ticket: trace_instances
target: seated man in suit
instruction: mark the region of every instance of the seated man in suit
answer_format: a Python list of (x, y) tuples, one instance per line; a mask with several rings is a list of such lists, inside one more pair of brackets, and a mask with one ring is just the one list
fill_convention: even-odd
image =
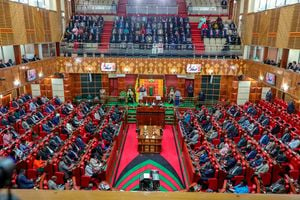
[(258, 175), (263, 174), (269, 171), (269, 166), (267, 161), (265, 159), (260, 165), (256, 167), (255, 171), (256, 172), (254, 173)]
[(55, 104), (59, 105), (63, 104), (62, 103), (59, 97), (57, 95), (54, 99)]
[(295, 108), (294, 102), (292, 100), (290, 103), (289, 101), (287, 108), (287, 112), (288, 114), (292, 114), (295, 113), (296, 109)]
[(255, 145), (251, 146), (251, 151), (246, 155), (246, 159), (249, 161), (255, 158), (257, 154), (257, 151), (255, 146), (253, 146)]
[(30, 128), (29, 124), (25, 121), (22, 121), (22, 125), (21, 123), (23, 129), (26, 130), (26, 131), (30, 129)]
[(299, 136), (295, 136), (294, 139), (291, 140), (288, 144), (289, 147), (294, 150), (295, 149), (297, 149), (300, 145), (300, 143)]
[(230, 179), (236, 176), (238, 176), (242, 174), (243, 170), (241, 163), (237, 163), (235, 166), (230, 169), (228, 173), (227, 178)]
[(60, 123), (60, 114), (58, 113), (57, 112), (53, 118), (52, 118), (51, 122), (56, 126)]
[(85, 125), (85, 129), (88, 133), (93, 134), (94, 134), (97, 128), (91, 123), (93, 122), (90, 122)]
[(86, 144), (84, 143), (80, 135), (78, 135), (75, 141), (75, 143), (81, 150), (85, 149)]
[(16, 123), (17, 120), (15, 116), (11, 114), (8, 116), (8, 120), (10, 124), (12, 124)]
[(64, 173), (65, 177), (65, 179), (69, 179), (72, 175), (72, 170), (74, 166), (75, 165), (67, 161), (66, 157), (63, 157), (59, 163), (58, 170), (59, 168), (59, 171)]
[(50, 133), (52, 130), (47, 123), (43, 123), (42, 126), (42, 130), (48, 133)]
[(22, 55), (22, 63), (28, 63), (29, 61), (29, 59), (25, 56), (27, 55)]
[(57, 178), (56, 176), (52, 176), (50, 180), (49, 178), (48, 185), (49, 190), (64, 190), (65, 188), (65, 186), (63, 185), (59, 185), (56, 183), (57, 179)]
[(282, 194), (286, 193), (285, 182), (284, 178), (281, 178), (279, 179), (269, 187), (266, 187), (266, 189), (267, 193), (271, 193)]
[(270, 139), (267, 132), (265, 131), (261, 137), (259, 141), (259, 144), (264, 147), (265, 146), (269, 143)]
[(28, 179), (25, 175), (25, 169), (20, 169), (19, 175), (17, 177), (17, 182), (16, 180), (19, 189), (30, 189), (34, 188), (34, 183), (33, 181)]
[(245, 137), (243, 135), (238, 142), (237, 145), (238, 149), (239, 148), (245, 147), (247, 145), (247, 141)]
[(286, 144), (291, 140), (291, 134), (289, 130), (287, 129), (289, 128), (286, 128), (284, 133), (282, 137), (281, 136), (281, 141)]

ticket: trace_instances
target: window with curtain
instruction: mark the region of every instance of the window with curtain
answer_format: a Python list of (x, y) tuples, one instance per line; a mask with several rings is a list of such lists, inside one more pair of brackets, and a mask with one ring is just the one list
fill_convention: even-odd
[(285, 5), (285, 1), (287, 0), (277, 0), (276, 3), (276, 7), (280, 7)]
[(276, 1), (278, 0), (268, 0), (267, 3), (267, 9), (272, 9), (276, 7)]
[(52, 10), (56, 11), (56, 1), (54, 0), (11, 0), (9, 1), (16, 2), (25, 4), (29, 4), (28, 5), (40, 8), (46, 9), (48, 10)]
[(286, 5), (299, 3), (299, 0), (286, 0)]
[(267, 10), (266, 9), (267, 0), (260, 0), (259, 9), (259, 11)]

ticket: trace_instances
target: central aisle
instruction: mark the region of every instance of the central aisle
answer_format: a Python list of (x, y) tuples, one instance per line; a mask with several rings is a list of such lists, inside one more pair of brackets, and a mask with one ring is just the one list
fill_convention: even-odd
[(170, 125), (165, 126), (162, 142), (162, 150), (161, 154), (138, 154), (138, 142), (136, 136), (136, 124), (130, 124), (128, 130), (121, 156), (119, 163), (118, 169), (115, 176), (114, 187), (121, 190), (132, 191), (137, 190), (139, 186), (139, 179), (140, 175), (153, 169), (159, 170), (160, 176), (161, 191), (177, 191), (185, 188), (181, 166), (181, 162), (179, 158), (173, 131)]

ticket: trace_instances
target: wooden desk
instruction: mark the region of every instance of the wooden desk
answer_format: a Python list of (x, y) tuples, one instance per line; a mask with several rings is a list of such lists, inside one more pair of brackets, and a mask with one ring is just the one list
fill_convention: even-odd
[(136, 120), (137, 118), (137, 127), (139, 127), (141, 125), (148, 125), (152, 126), (153, 125), (160, 126), (163, 128), (164, 128), (165, 122), (165, 109), (161, 107), (157, 106), (140, 106), (142, 107), (137, 107)]
[(139, 126), (139, 133), (137, 137), (138, 139), (138, 149), (139, 153), (160, 153), (161, 151), (161, 149), (162, 137), (160, 132), (161, 128), (160, 126), (150, 126), (142, 125), (144, 126)]

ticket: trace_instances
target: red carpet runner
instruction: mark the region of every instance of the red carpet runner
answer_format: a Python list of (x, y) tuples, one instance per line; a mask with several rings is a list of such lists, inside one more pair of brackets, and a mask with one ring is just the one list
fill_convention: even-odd
[(160, 174), (161, 191), (177, 191), (185, 188), (184, 183), (182, 172), (181, 170), (179, 157), (177, 152), (175, 140), (173, 131), (171, 126), (166, 126), (164, 130), (162, 144), (162, 150), (161, 154), (149, 154), (139, 155), (137, 150), (138, 142), (136, 138), (136, 125), (132, 124), (128, 127), (128, 131), (116, 176), (114, 186), (119, 189), (129, 191), (133, 190), (137, 190), (139, 185), (139, 176), (144, 173), (148, 172), (152, 169), (158, 169)]

